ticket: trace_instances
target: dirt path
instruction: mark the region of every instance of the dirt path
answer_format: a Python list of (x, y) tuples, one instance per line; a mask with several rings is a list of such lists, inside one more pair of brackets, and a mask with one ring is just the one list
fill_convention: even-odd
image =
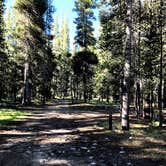
[[(87, 110), (81, 109), (75, 105), (74, 107), (65, 103), (61, 103), (48, 106), (35, 108), (25, 108), (32, 111), (32, 115), (27, 117), (23, 122), (19, 122), (15, 126), (11, 126), (0, 130), (0, 166), (68, 166), (91, 166), (95, 165), (104, 166), (113, 165), (114, 161), (113, 160), (112, 151), (107, 145), (108, 142), (111, 141), (109, 137), (101, 137), (101, 134), (104, 128), (97, 126), (97, 121), (106, 118), (107, 114), (100, 110), (96, 111), (92, 110)], [(100, 138), (98, 137), (100, 134)]]

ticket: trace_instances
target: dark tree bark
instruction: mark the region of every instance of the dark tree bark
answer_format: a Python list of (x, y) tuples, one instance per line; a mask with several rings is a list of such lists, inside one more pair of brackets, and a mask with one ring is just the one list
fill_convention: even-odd
[(162, 37), (163, 31), (163, 20), (162, 16), (163, 14), (162, 10), (163, 6), (163, 2), (164, 1), (160, 0), (160, 14), (159, 16), (160, 20), (159, 18), (160, 28), (160, 77), (159, 90), (158, 99), (159, 115), (159, 127), (162, 127), (163, 123), (163, 114), (162, 116), (163, 112), (162, 114), (163, 104), (163, 35)]
[(141, 15), (142, 9), (141, 0), (139, 0), (138, 3), (139, 7), (138, 8), (139, 14), (139, 18), (138, 25), (139, 23), (138, 27), (139, 25), (138, 32), (138, 66), (137, 64), (138, 69), (138, 73), (137, 78), (138, 76), (137, 80), (136, 85), (136, 107), (137, 117), (139, 117), (141, 112), (142, 107), (141, 98), (141, 75), (140, 71), (141, 51), (141, 47), (140, 49), (141, 45), (140, 43), (141, 41)]
[(84, 101), (86, 104), (87, 100), (87, 79), (86, 81), (87, 77), (86, 79), (86, 75), (87, 74), (83, 73), (83, 91)]

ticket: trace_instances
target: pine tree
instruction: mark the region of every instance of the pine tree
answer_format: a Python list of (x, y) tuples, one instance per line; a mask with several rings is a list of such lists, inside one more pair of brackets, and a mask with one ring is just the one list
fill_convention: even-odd
[(6, 77), (5, 79), (6, 73), (6, 66), (8, 62), (8, 59), (5, 53), (5, 49), (4, 36), (4, 23), (3, 19), (4, 11), (4, 1), (2, 0), (0, 2), (0, 101), (5, 97), (6, 85), (5, 87)]
[[(31, 98), (32, 76), (32, 69), (34, 66), (34, 59), (38, 65), (40, 61), (40, 66), (43, 66), (44, 62), (44, 59), (41, 59), (46, 52), (47, 51), (43, 50), (43, 45), (47, 44), (46, 43), (45, 39), (43, 37), (43, 33), (45, 29), (44, 16), (45, 13), (47, 9), (47, 0), (41, 0), (43, 1), (35, 0), (17, 0), (15, 3), (15, 7), (20, 14), (20, 18), (17, 23), (23, 25), (22, 30), (20, 35), (18, 34), (19, 39), (21, 44), (22, 52), (23, 52), (25, 56), (24, 71), (24, 82), (23, 95), (23, 99), (22, 103), (24, 104), (28, 104), (31, 102)], [(37, 73), (34, 74), (37, 75)], [(44, 71), (43, 67), (42, 68)], [(40, 70), (41, 72), (41, 67)]]
[(70, 49), (69, 46), (70, 48), (69, 43), (69, 31), (68, 20), (69, 19), (66, 18), (62, 19), (62, 23), (61, 26), (62, 24), (61, 31), (60, 33), (62, 34), (60, 35), (62, 39), (62, 49), (65, 53), (69, 52)]
[(52, 49), (54, 54), (57, 55), (58, 55), (61, 50), (60, 45), (61, 41), (60, 40), (60, 36), (59, 32), (60, 34), (59, 30), (60, 26), (59, 28), (59, 20), (57, 15), (54, 19), (53, 25), (52, 28), (53, 38)]
[[(107, 1), (103, 0), (102, 2), (101, 0), (100, 21), (100, 28), (99, 45), (101, 58), (101, 66), (100, 70), (104, 70), (99, 72), (102, 75), (106, 69), (107, 71), (108, 69), (109, 73), (110, 74), (106, 74), (105, 79), (108, 84), (108, 85), (103, 87), (107, 87), (107, 89), (110, 89), (110, 93), (106, 96), (111, 95), (113, 98), (115, 102), (119, 100), (120, 100), (120, 91), (121, 84), (120, 84), (122, 77), (122, 69), (123, 61), (124, 39), (125, 35), (124, 30), (124, 25), (122, 20), (124, 20), (125, 6), (124, 2), (122, 1), (113, 1), (111, 0)], [(101, 85), (103, 88), (102, 84)]]
[[(71, 74), (70, 56), (69, 49), (70, 51), (69, 44), (69, 30), (68, 19), (63, 16), (62, 15), (61, 21), (58, 21), (58, 15), (54, 21), (53, 28), (53, 36), (54, 34), (53, 43), (53, 49), (56, 65), (56, 70), (54, 74), (54, 90), (55, 90), (57, 95), (62, 97), (66, 97), (68, 95), (69, 83), (69, 78)], [(56, 92), (59, 91), (59, 94)]]
[[(45, 19), (46, 17), (44, 24), (45, 22), (45, 28), (44, 26), (46, 40), (44, 36), (43, 41), (45, 43), (41, 43), (40, 42), (41, 46), (45, 45), (45, 48), (41, 48), (43, 52), (42, 55), (42, 64), (38, 64), (41, 65), (41, 70), (40, 68), (41, 74), (41, 78), (42, 76), (41, 83), (41, 87), (42, 103), (45, 104), (45, 102), (52, 98), (51, 89), (51, 85), (53, 77), (53, 72), (55, 64), (54, 63), (54, 57), (53, 52), (51, 47), (52, 37), (51, 30), (53, 21), (52, 14), (54, 12), (54, 8), (52, 5), (52, 0), (47, 0), (46, 3), (45, 7), (47, 7), (46, 13), (45, 15)], [(44, 16), (44, 13), (43, 14)]]
[[(89, 63), (88, 64), (86, 60), (85, 62), (83, 57), (82, 59), (83, 53), (86, 58), (87, 53), (89, 56), (94, 55), (93, 53), (89, 52), (89, 48), (92, 46), (92, 47), (95, 45), (96, 41), (93, 34), (94, 30), (92, 21), (95, 19), (93, 10), (96, 6), (95, 1), (91, 0), (78, 0), (76, 1), (75, 2), (75, 7), (74, 11), (77, 12), (77, 17), (74, 22), (76, 25), (76, 33), (75, 40), (78, 45), (84, 50), (81, 52), (76, 53), (76, 55), (73, 61), (75, 63), (79, 63), (81, 59), (82, 61), (82, 68), (83, 68), (81, 76), (82, 78), (83, 90), (84, 102), (87, 102), (88, 96), (88, 91), (93, 88), (89, 87), (91, 86), (88, 86), (88, 80), (91, 80), (92, 78), (93, 73)], [(73, 64), (73, 66), (78, 66), (75, 64)], [(81, 56), (79, 59), (78, 56)], [(74, 71), (76, 71), (75, 68)]]
[(74, 22), (76, 25), (76, 33), (75, 40), (79, 45), (85, 49), (88, 49), (89, 46), (94, 46), (96, 41), (93, 34), (94, 30), (95, 29), (91, 26), (93, 25), (92, 21), (95, 19), (93, 9), (95, 8), (95, 4), (93, 0), (79, 0), (75, 1), (75, 7), (74, 11), (77, 12), (78, 17), (76, 18)]
[(18, 73), (18, 69), (17, 64), (19, 63), (15, 56), (17, 51), (16, 41), (14, 37), (14, 33), (15, 27), (12, 22), (12, 11), (10, 10), (8, 10), (6, 16), (4, 23), (5, 23), (5, 37), (6, 53), (8, 56), (9, 63), (8, 66), (8, 72), (6, 74), (7, 79), (6, 86), (8, 87), (7, 92), (8, 96), (11, 100), (11, 101), (15, 102), (16, 101), (17, 85), (19, 81), (17, 75), (19, 75)]
[(134, 92), (134, 102), (135, 110), (137, 114), (137, 117), (139, 117), (143, 108), (142, 90), (141, 84), (142, 84), (141, 66), (141, 40), (142, 20), (143, 6), (141, 0), (135, 0), (133, 4), (133, 55), (135, 55), (133, 59), (133, 68)]
[(163, 123), (163, 117), (164, 119), (163, 112), (163, 85), (164, 87), (163, 82), (164, 79), (163, 78), (164, 74), (163, 69), (163, 49), (164, 51), (163, 46), (164, 46), (163, 37), (164, 36), (163, 33), (164, 25), (166, 25), (164, 21), (164, 12), (165, 10), (166, 12), (166, 8), (164, 11), (164, 3), (163, 0), (158, 1), (160, 2), (159, 9), (159, 25), (160, 41), (160, 74), (159, 89), (158, 99), (159, 101), (158, 108), (159, 106), (159, 127), (162, 127)]
[(156, 90), (158, 86), (159, 82), (159, 62), (160, 44), (160, 40), (157, 20), (158, 20), (157, 15), (158, 11), (157, 2), (145, 1), (144, 7), (143, 18), (143, 20), (144, 18), (142, 32), (143, 30), (143, 38), (141, 42), (142, 44), (142, 49), (143, 51), (141, 52), (142, 56), (142, 63), (144, 86), (143, 84), (144, 94), (144, 103), (147, 105), (144, 105), (144, 110), (143, 114), (144, 118), (148, 118), (152, 121), (154, 117), (154, 107), (157, 102), (155, 98), (157, 98), (156, 94)]

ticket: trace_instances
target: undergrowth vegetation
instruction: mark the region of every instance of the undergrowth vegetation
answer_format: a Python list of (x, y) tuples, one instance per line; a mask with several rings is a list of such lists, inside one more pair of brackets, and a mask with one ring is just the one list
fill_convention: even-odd
[(164, 147), (166, 140), (166, 130), (165, 126), (162, 128), (158, 128), (159, 124), (156, 120), (156, 122), (149, 123), (148, 120), (146, 123), (143, 119), (141, 124), (140, 121), (142, 120), (135, 119), (132, 117), (130, 121), (130, 131), (123, 131), (121, 130), (120, 119), (120, 114), (114, 112), (113, 117), (113, 129), (112, 131), (108, 130), (108, 124), (109, 126), (108, 118), (104, 120), (98, 121), (98, 125), (104, 128), (104, 134), (103, 132), (104, 137), (109, 137), (111, 140), (110, 144), (115, 144), (121, 147), (124, 147), (129, 154), (129, 157), (139, 163), (140, 160), (151, 160), (151, 162), (155, 161), (156, 162), (165, 160), (166, 152), (165, 145)]
[(15, 121), (19, 119), (21, 119), (28, 115), (30, 115), (30, 112), (20, 111), (22, 110), (13, 109), (1, 108), (0, 111), (0, 126), (4, 126), (10, 124)]

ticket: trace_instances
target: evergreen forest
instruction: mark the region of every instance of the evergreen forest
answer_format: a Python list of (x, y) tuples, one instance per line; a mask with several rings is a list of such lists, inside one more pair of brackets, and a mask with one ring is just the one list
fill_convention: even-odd
[[(35, 0), (14, 0), (10, 8), (6, 4), (6, 0), (0, 0), (0, 142), (3, 148), (0, 147), (0, 166), (50, 166), (54, 165), (89, 166), (125, 166), (129, 165), (164, 166), (166, 153), (165, 143), (166, 133), (166, 21), (166, 0), (74, 0), (74, 5), (72, 11), (76, 17), (68, 18), (65, 14), (57, 15), (56, 6), (56, 0)], [(69, 23), (71, 19), (76, 27), (71, 27)], [(74, 36), (69, 35), (74, 30)], [(16, 152), (12, 152), (12, 147)], [(7, 161), (10, 156), (11, 161)]]

